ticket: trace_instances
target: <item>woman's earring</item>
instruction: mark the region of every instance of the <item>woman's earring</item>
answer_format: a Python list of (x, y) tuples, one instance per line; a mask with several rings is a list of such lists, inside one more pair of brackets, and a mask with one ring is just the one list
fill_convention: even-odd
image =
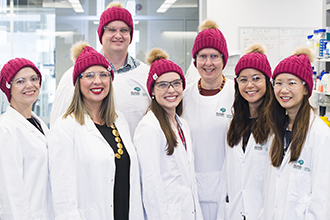
[(155, 97), (156, 96), (152, 95), (152, 99), (155, 99)]

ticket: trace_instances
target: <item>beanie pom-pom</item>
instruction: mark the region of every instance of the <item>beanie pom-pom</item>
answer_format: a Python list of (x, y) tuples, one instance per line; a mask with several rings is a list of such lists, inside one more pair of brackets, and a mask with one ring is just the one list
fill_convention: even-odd
[(218, 29), (218, 27), (216, 23), (217, 22), (215, 22), (211, 20), (208, 19), (204, 21), (199, 28), (199, 30), (200, 32), (206, 29)]
[(304, 46), (302, 47), (297, 48), (293, 54), (294, 55), (298, 55), (298, 56), (302, 54), (304, 54), (309, 58), (310, 62), (313, 62), (315, 55), (313, 51), (307, 47)]
[(246, 54), (251, 53), (256, 53), (265, 54), (265, 50), (266, 51), (264, 46), (260, 44), (254, 44), (250, 46), (249, 46), (246, 51)]
[(87, 42), (83, 42), (82, 41), (75, 43), (71, 48), (71, 58), (74, 63), (78, 57), (83, 50), (86, 46), (89, 46)]
[(169, 57), (167, 53), (159, 48), (153, 48), (149, 53), (147, 57), (147, 62), (150, 66), (154, 61), (161, 59), (168, 59)]
[(111, 2), (111, 4), (110, 2), (106, 8), (108, 8), (106, 9), (113, 7), (118, 7), (123, 8), (122, 4), (119, 2)]

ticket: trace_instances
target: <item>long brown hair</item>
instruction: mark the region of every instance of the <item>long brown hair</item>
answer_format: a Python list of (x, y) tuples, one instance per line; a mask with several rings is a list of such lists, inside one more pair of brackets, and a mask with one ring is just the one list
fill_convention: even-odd
[[(248, 102), (243, 98), (239, 91), (238, 84), (239, 83), (235, 83), (235, 99), (233, 105), (233, 119), (231, 120), (229, 128), (227, 134), (227, 142), (230, 147), (233, 147), (238, 144), (242, 140), (243, 144), (247, 142), (244, 139), (249, 131), (250, 123), (250, 114)], [(274, 96), (272, 87), (268, 77), (265, 75), (266, 91), (263, 97), (263, 100), (257, 109), (258, 117), (257, 121), (253, 125), (251, 128), (251, 132), (255, 138), (256, 142), (260, 144), (266, 142), (268, 137), (270, 133), (270, 127), (267, 121), (266, 108), (272, 96)]]
[[(159, 105), (158, 101), (157, 103), (155, 96), (154, 98), (152, 98), (150, 106), (149, 106), (148, 110), (150, 109), (154, 114), (158, 120), (160, 124), (161, 128), (164, 133), (165, 137), (166, 137), (167, 145), (166, 152), (167, 150), (167, 155), (172, 155), (174, 151), (174, 149), (177, 145), (178, 143), (175, 132), (173, 131), (170, 120), (167, 113), (163, 107)], [(182, 99), (181, 101), (176, 108), (176, 114), (180, 116), (182, 115), (182, 101), (183, 103)]]
[[(284, 140), (286, 128), (289, 122), (289, 118), (286, 114), (286, 110), (279, 103), (275, 97), (272, 97), (271, 101), (267, 107), (268, 117), (268, 121), (274, 134), (274, 138), (271, 145), (270, 154), (272, 165), (276, 167), (280, 166), (282, 162), (284, 153)], [(296, 161), (299, 157), (306, 139), (308, 130), (309, 130), (310, 114), (312, 107), (309, 103), (308, 94), (303, 97), (302, 103), (298, 111), (293, 124), (291, 136), (290, 158), (290, 162)], [(304, 85), (305, 89), (308, 90), (307, 85)]]
[[(90, 111), (86, 106), (83, 99), (83, 94), (81, 93), (80, 86), (80, 79), (82, 78), (77, 77), (75, 85), (74, 93), (73, 98), (70, 105), (67, 110), (63, 116), (63, 118), (65, 118), (70, 115), (71, 115), (72, 113), (75, 118), (75, 119), (79, 124), (84, 125), (85, 123), (85, 114), (89, 115), (92, 120), (93, 118), (92, 114)], [(110, 76), (110, 86), (108, 95), (103, 99), (99, 113), (100, 119), (102, 119), (106, 124), (109, 127), (114, 123), (117, 117), (116, 111), (115, 110), (114, 99), (112, 82), (112, 78)]]

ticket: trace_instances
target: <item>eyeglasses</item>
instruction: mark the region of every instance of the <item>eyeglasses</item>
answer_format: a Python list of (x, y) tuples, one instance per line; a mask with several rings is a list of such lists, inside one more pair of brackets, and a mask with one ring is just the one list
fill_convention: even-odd
[(251, 76), (253, 77), (249, 77), (241, 76), (236, 78), (236, 82), (240, 85), (243, 86), (245, 86), (249, 83), (247, 82), (251, 82), (254, 85), (256, 85), (262, 82), (265, 77), (264, 75), (258, 74), (256, 75)]
[(161, 90), (168, 90), (170, 87), (171, 86), (176, 90), (180, 89), (181, 87), (182, 89), (182, 79), (177, 79), (175, 80), (170, 82), (166, 81), (164, 81), (158, 82), (154, 84), (156, 89)]
[(30, 83), (34, 85), (35, 85), (35, 86), (40, 84), (40, 79), (39, 74), (38, 76), (37, 74), (32, 76), (28, 79), (29, 78), (17, 78), (12, 80), (11, 84), (16, 87), (25, 87), (27, 85), (28, 81), (32, 82)]
[(211, 62), (217, 62), (221, 60), (223, 56), (223, 55), (219, 53), (220, 54), (213, 54), (209, 55), (203, 54), (198, 54), (196, 58), (198, 61), (202, 62), (206, 62), (208, 58), (209, 58)]
[(299, 87), (306, 84), (304, 81), (298, 81), (298, 82), (294, 80), (289, 81), (285, 82), (283, 82), (280, 80), (275, 80), (273, 84), (274, 89), (277, 90), (281, 90), (285, 84), (286, 89), (290, 91), (298, 89)]
[(88, 80), (93, 81), (96, 77), (97, 74), (101, 80), (104, 80), (110, 77), (110, 72), (108, 71), (101, 71), (99, 72), (85, 72), (81, 73), (79, 77), (85, 80)]
[(119, 31), (120, 35), (122, 35), (124, 37), (128, 36), (130, 32), (131, 29), (129, 27), (125, 27), (118, 30), (118, 29), (115, 28), (110, 26), (104, 26), (104, 28), (105, 32), (111, 36), (116, 35), (118, 31)]

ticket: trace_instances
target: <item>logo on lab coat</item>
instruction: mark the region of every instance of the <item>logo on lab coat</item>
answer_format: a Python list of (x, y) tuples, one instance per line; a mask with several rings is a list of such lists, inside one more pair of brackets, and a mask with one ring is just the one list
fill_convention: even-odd
[(216, 116), (220, 117), (224, 117), (230, 119), (232, 118), (232, 115), (224, 113), (226, 112), (226, 108), (220, 108), (220, 110), (216, 112)]
[(146, 93), (142, 93), (141, 88), (140, 87), (136, 87), (132, 90), (134, 91), (131, 91), (131, 96), (147, 96), (147, 94)]

